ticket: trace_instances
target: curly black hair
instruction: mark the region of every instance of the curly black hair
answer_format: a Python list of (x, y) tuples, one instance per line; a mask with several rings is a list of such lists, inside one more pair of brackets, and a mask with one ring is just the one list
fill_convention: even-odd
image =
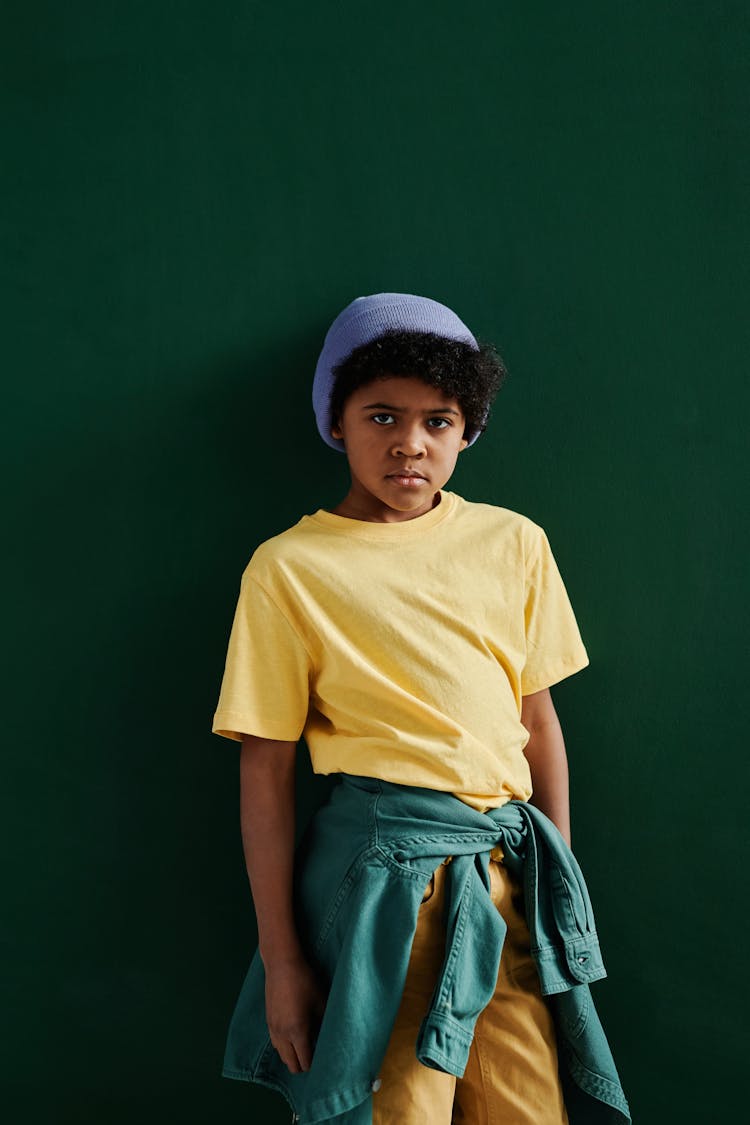
[(335, 380), (330, 400), (331, 416), (334, 424), (339, 424), (345, 403), (354, 391), (382, 376), (415, 376), (458, 401), (466, 419), (464, 436), (468, 439), (486, 429), (492, 401), (508, 375), (503, 361), (493, 344), (477, 340), (479, 350), (464, 342), (446, 338), (430, 332), (389, 329), (372, 341), (357, 347), (341, 362), (331, 369)]

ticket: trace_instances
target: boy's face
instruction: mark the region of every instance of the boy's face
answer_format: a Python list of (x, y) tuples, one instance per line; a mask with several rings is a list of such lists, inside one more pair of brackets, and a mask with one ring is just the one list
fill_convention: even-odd
[(332, 427), (331, 435), (344, 441), (352, 480), (349, 494), (336, 511), (340, 514), (375, 522), (392, 522), (415, 518), (433, 508), (436, 494), (453, 474), (458, 455), (469, 444), (463, 437), (465, 418), (458, 401), (415, 377), (386, 375), (357, 389), (346, 401), (339, 424)]

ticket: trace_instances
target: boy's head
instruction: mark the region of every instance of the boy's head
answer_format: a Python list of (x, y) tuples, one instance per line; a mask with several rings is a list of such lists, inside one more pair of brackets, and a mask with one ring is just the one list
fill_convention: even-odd
[(486, 426), (492, 400), (505, 379), (506, 369), (492, 344), (480, 343), (452, 310), (432, 299), (409, 294), (381, 293), (355, 299), (341, 312), (329, 329), (317, 364), (313, 389), (313, 404), (319, 431), (324, 441), (335, 449), (346, 451), (342, 438), (333, 435), (332, 428), (339, 429), (345, 404), (353, 393), (384, 376), (414, 377), (459, 403), (465, 422), (464, 436), (468, 445), (473, 443)]

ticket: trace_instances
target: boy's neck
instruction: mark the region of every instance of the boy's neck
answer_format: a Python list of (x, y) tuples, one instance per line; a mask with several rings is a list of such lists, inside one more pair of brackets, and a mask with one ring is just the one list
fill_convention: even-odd
[(441, 493), (439, 489), (434, 493), (430, 505), (414, 511), (405, 512), (384, 506), (376, 511), (358, 502), (356, 496), (349, 495), (334, 508), (329, 510), (332, 514), (365, 522), (384, 523), (392, 523), (403, 522), (417, 518), (425, 514), (439, 505), (441, 501)]

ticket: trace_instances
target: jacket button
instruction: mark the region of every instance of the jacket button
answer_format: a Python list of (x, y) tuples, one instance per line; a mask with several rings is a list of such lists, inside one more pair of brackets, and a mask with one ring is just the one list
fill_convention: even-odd
[(372, 1082), (371, 1087), (372, 1091), (377, 1092), (381, 1088), (382, 1082), (382, 1078), (378, 1077)]
[(581, 954), (576, 959), (579, 964), (585, 964), (588, 959), (588, 954)]

